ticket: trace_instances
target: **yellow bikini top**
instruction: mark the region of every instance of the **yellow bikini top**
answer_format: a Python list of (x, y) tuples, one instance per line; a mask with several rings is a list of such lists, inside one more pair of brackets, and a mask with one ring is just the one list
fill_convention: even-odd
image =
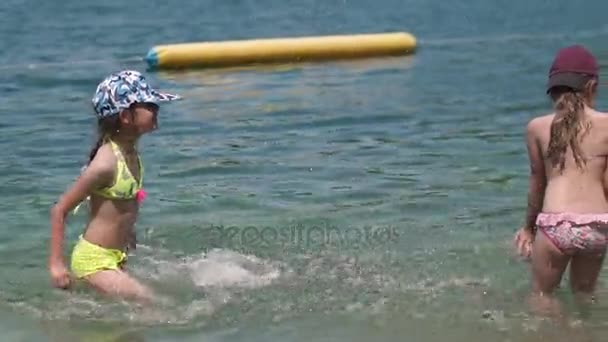
[[(118, 145), (110, 139), (108, 139), (113, 151), (117, 158), (117, 168), (114, 180), (113, 185), (105, 188), (92, 191), (93, 193), (108, 199), (135, 199), (140, 204), (143, 202), (147, 195), (143, 188), (143, 181), (144, 169), (141, 160), (138, 154), (138, 161), (140, 177), (139, 183), (136, 181), (127, 165), (123, 155)], [(73, 213), (76, 214), (84, 201), (83, 201), (74, 208)], [(90, 200), (90, 196), (88, 196), (85, 200), (86, 201)]]
[(118, 145), (112, 140), (108, 139), (113, 151), (117, 158), (117, 167), (113, 185), (102, 189), (93, 190), (93, 193), (102, 197), (112, 199), (134, 199), (143, 186), (143, 176), (144, 172), (143, 165), (139, 156), (137, 156), (138, 160), (140, 179), (138, 183), (127, 165), (126, 161)]

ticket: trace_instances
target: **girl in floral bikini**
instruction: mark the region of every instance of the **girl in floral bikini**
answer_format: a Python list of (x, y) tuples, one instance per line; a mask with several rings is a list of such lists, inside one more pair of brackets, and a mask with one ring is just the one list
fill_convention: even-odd
[(85, 231), (74, 248), (71, 257), (71, 269), (76, 278), (83, 280), (101, 293), (116, 296), (150, 301), (153, 295), (149, 289), (123, 271), (128, 246), (133, 244), (134, 227), (140, 203), (145, 196), (143, 189), (143, 166), (136, 149), (137, 140), (144, 134), (157, 130), (158, 103), (178, 99), (176, 95), (161, 93), (149, 87), (145, 79), (139, 72), (127, 70), (112, 74), (99, 84), (93, 100), (93, 105), (98, 121), (100, 135), (97, 143), (91, 152), (89, 163), (75, 183), (63, 194), (51, 211), (51, 235), (48, 265), (53, 286), (67, 289), (73, 281), (63, 261), (62, 249), (66, 216), (82, 201), (89, 198), (90, 218)]
[(598, 67), (594, 56), (581, 46), (576, 45), (559, 50), (550, 71), (547, 92), (554, 103), (555, 113), (533, 119), (528, 123), (526, 136), (530, 167), (529, 189), (526, 225), (517, 232), (514, 240), (520, 254), (531, 259), (533, 296), (535, 308), (559, 313), (559, 306), (551, 295), (560, 282), (566, 267), (570, 264), (571, 289), (579, 297), (587, 298), (593, 294), (606, 251), (608, 224), (608, 201), (604, 192), (604, 176), (607, 170), (608, 140), (608, 116), (593, 109), (598, 83)]

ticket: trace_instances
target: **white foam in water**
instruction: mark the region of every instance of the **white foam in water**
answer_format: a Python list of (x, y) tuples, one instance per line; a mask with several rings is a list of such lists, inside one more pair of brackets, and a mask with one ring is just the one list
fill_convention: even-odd
[(278, 268), (265, 262), (254, 256), (241, 254), (233, 251), (216, 249), (202, 255), (201, 259), (190, 261), (187, 265), (193, 281), (197, 286), (204, 287), (238, 287), (255, 288), (269, 285), (274, 280), (278, 278), (281, 274)]
[[(159, 300), (158, 304), (151, 308), (143, 308), (125, 301), (114, 301), (102, 300), (92, 292), (54, 291), (59, 296), (50, 303), (40, 301), (35, 298), (27, 298), (10, 301), (10, 306), (18, 311), (37, 318), (47, 320), (69, 320), (73, 318), (110, 323), (128, 321), (139, 324), (150, 325), (162, 324), (179, 325), (195, 323), (202, 326), (206, 325), (206, 319), (199, 320), (199, 316), (210, 316), (230, 301), (234, 294), (233, 288), (253, 289), (269, 285), (282, 275), (282, 266), (273, 261), (263, 260), (252, 255), (244, 255), (234, 251), (217, 249), (180, 260), (168, 257), (160, 249), (138, 248), (140, 254), (138, 265), (131, 265), (130, 271), (146, 282), (151, 279), (159, 283), (171, 283), (171, 292), (192, 291), (191, 286), (202, 289), (205, 298), (190, 299), (187, 303), (175, 302), (171, 295), (166, 300)], [(0, 298), (7, 302), (3, 293), (0, 290)]]

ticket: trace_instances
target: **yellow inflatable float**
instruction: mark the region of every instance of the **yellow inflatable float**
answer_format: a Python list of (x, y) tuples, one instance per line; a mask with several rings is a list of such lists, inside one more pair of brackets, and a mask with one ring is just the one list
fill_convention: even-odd
[(151, 69), (169, 69), (225, 67), (253, 64), (272, 63), (282, 63), (339, 59), (348, 59), (381, 56), (393, 56), (409, 54), (414, 52), (416, 48), (416, 38), (411, 34), (403, 32), (387, 33), (309, 37), (279, 38), (210, 42), (186, 43), (154, 46), (144, 59)]

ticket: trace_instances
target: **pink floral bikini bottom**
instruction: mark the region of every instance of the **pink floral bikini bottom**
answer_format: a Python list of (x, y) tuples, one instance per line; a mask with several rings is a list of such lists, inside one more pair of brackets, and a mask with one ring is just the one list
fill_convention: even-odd
[(536, 225), (538, 230), (544, 233), (548, 238), (562, 253), (571, 255), (578, 253), (598, 252), (606, 249), (608, 241), (608, 214), (553, 213), (541, 213), (537, 216)]

